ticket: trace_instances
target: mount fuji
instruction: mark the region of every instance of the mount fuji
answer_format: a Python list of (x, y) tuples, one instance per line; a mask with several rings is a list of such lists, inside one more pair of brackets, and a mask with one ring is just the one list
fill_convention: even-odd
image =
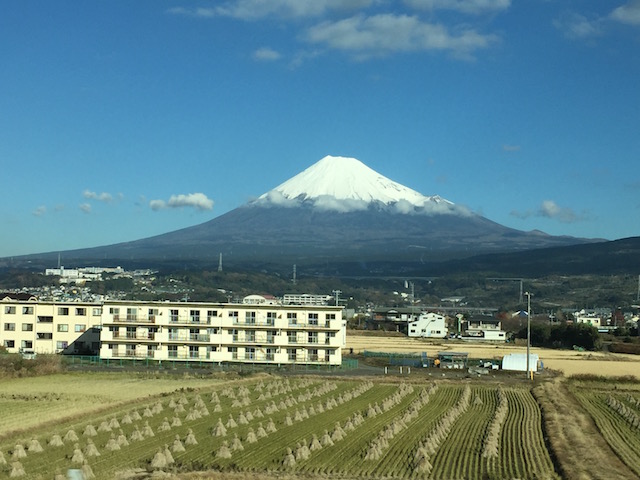
[(265, 268), (269, 265), (296, 265), (327, 270), (338, 264), (365, 265), (378, 262), (387, 264), (420, 262), (466, 257), (478, 254), (504, 252), (586, 243), (591, 241), (572, 237), (552, 236), (539, 232), (524, 232), (503, 226), (436, 195), (427, 196), (391, 180), (353, 158), (326, 156), (302, 172), (246, 204), (202, 224), (149, 238), (101, 247), (65, 252), (66, 261), (150, 264), (157, 262), (175, 262), (195, 264), (217, 264), (219, 255), (223, 254), (225, 265), (249, 268)]

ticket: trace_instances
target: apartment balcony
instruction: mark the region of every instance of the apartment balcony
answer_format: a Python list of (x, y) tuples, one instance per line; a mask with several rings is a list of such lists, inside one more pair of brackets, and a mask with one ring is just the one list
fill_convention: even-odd
[(271, 318), (254, 320), (242, 320), (234, 317), (233, 321), (233, 325), (236, 325), (246, 327), (273, 327), (275, 324), (275, 319)]
[(297, 322), (288, 322), (288, 328), (312, 329), (331, 329), (331, 321), (306, 321), (308, 322), (298, 320)]
[(115, 314), (111, 316), (112, 320), (112, 323), (123, 323), (150, 324), (154, 324), (156, 321), (156, 316), (154, 315), (149, 316), (128, 314), (125, 316)]
[(189, 334), (189, 341), (196, 342), (209, 342), (210, 340), (210, 335), (208, 334)]
[(194, 342), (210, 342), (210, 334), (196, 334), (190, 333), (192, 334), (180, 333), (168, 333), (168, 340), (171, 341)]
[(123, 358), (125, 357), (130, 358), (155, 358), (155, 350), (144, 350), (130, 349), (126, 349), (123, 356), (121, 351), (115, 350), (113, 352), (113, 358)]
[(259, 337), (252, 336), (248, 336), (242, 337), (238, 335), (232, 335), (232, 343), (249, 344), (264, 345), (275, 344), (275, 337), (271, 337), (257, 336)]
[(200, 361), (209, 359), (209, 354), (204, 354), (193, 352), (188, 352), (186, 353), (169, 350), (168, 353), (167, 358), (173, 360), (183, 360)]
[(206, 318), (186, 316), (169, 316), (169, 324), (173, 324), (196, 325), (210, 325), (212, 322), (210, 317)]

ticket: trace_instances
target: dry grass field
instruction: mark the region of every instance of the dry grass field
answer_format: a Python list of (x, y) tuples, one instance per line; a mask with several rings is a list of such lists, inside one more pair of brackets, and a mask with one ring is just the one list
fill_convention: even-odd
[(131, 403), (184, 389), (195, 389), (212, 384), (212, 380), (183, 377), (176, 377), (132, 374), (106, 373), (77, 373), (59, 374), (36, 377), (9, 379), (0, 379), (0, 412), (0, 440), (21, 432), (46, 424), (78, 418), (127, 405)]
[[(374, 334), (348, 332), (347, 341), (347, 349), (352, 348), (355, 353), (360, 353), (365, 350), (384, 352), (427, 352), (431, 358), (441, 351), (455, 351), (468, 352), (470, 358), (479, 359), (499, 358), (509, 353), (526, 353), (526, 347), (518, 346), (511, 344), (503, 344), (497, 345), (456, 341), (445, 341), (437, 342), (401, 336), (382, 336)], [(597, 352), (582, 352), (566, 350), (558, 350), (538, 348), (532, 348), (531, 353), (538, 354), (545, 368), (561, 372), (568, 376), (578, 374), (591, 374), (609, 376), (634, 376), (640, 379), (640, 357), (634, 355)]]

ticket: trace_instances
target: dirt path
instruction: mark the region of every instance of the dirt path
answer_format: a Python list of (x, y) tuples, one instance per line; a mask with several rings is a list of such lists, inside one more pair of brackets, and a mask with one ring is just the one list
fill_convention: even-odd
[(637, 479), (636, 475), (616, 456), (597, 429), (591, 418), (580, 406), (578, 402), (568, 390), (562, 380), (558, 379), (552, 382), (547, 382), (534, 388), (533, 392), (541, 407), (546, 434), (550, 446), (561, 474), (563, 478), (571, 480), (618, 480)]

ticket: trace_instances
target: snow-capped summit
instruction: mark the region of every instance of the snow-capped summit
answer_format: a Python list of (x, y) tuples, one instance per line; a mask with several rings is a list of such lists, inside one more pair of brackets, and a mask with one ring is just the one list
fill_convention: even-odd
[(393, 181), (370, 168), (360, 161), (354, 158), (329, 155), (260, 197), (256, 203), (272, 203), (281, 205), (290, 201), (301, 202), (325, 209), (344, 211), (365, 209), (372, 204), (379, 206), (395, 206), (405, 211), (411, 209), (421, 209), (438, 206), (443, 207), (447, 210), (452, 207), (453, 203), (438, 196), (426, 196), (412, 189)]

